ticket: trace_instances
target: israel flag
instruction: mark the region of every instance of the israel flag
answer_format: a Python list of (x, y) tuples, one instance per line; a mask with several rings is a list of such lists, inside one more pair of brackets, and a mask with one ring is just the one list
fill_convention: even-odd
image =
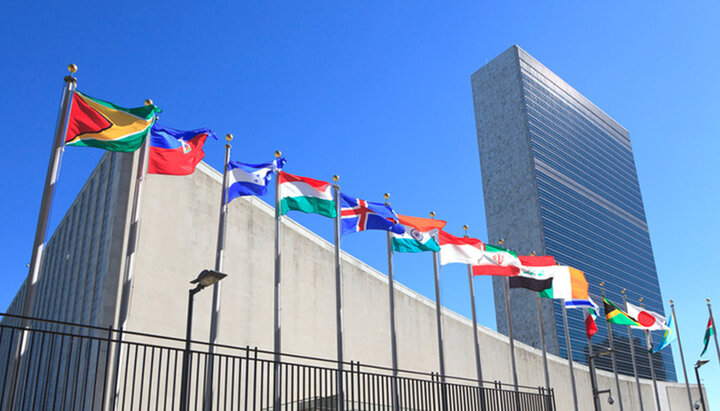
[(286, 162), (282, 157), (270, 162), (259, 164), (253, 164), (231, 161), (228, 164), (229, 182), (227, 199), (227, 203), (238, 197), (247, 195), (260, 196), (267, 193), (267, 185), (271, 181), (274, 169), (281, 170)]

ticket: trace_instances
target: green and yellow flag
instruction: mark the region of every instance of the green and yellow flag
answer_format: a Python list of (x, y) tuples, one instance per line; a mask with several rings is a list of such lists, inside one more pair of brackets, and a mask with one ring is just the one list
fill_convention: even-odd
[(607, 322), (615, 324), (635, 326), (641, 325), (626, 313), (621, 310), (612, 303), (605, 298), (603, 298), (605, 313)]
[(103, 100), (92, 98), (78, 91), (75, 91), (72, 101), (65, 141), (66, 145), (72, 146), (95, 147), (111, 151), (130, 152), (137, 150), (142, 145), (149, 133), (157, 114), (162, 111), (153, 104), (128, 109)]

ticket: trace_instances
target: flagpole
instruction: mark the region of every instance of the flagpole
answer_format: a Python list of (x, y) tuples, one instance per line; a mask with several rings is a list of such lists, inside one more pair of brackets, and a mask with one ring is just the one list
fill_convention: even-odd
[[(511, 361), (513, 381), (515, 392), (519, 392), (518, 380), (516, 364), (513, 333), (511, 316), (510, 309), (509, 289), (508, 278), (503, 276), (504, 295), (506, 308), (506, 314), (508, 330), (508, 335), (510, 347)], [(505, 241), (501, 239), (497, 241), (501, 247)]]
[(674, 301), (670, 299), (672, 317), (675, 327), (677, 336), (678, 345), (682, 363), (685, 382), (687, 392), (691, 411), (693, 408), (693, 404), (691, 392), (687, 374), (683, 351), (682, 347), (677, 319), (675, 312), (674, 305)]
[[(617, 391), (618, 403), (621, 411), (624, 409), (622, 402), (622, 398), (620, 386), (619, 377), (617, 369), (616, 358), (614, 347), (614, 343), (612, 331), (610, 324), (606, 321), (608, 333), (609, 347), (611, 351), (611, 358), (614, 376), (615, 378)], [(605, 295), (604, 282), (600, 282), (602, 299), (605, 299)]]
[[(395, 315), (394, 292), (393, 263), (393, 255), (392, 240), (390, 231), (387, 231), (388, 274), (389, 290), (390, 331), (391, 339), (391, 348), (393, 377), (392, 382), (392, 407), (393, 411), (399, 411), (399, 404), (398, 381), (397, 382), (398, 372), (397, 347), (396, 340)], [(385, 204), (389, 206), (388, 200), (391, 195), (388, 193), (384, 193)]]
[[(710, 300), (706, 299), (707, 304), (709, 312), (710, 318), (713, 328), (713, 334), (717, 352), (718, 358), (719, 362), (720, 360), (720, 345), (718, 345), (717, 332), (717, 328), (715, 324), (713, 315), (711, 307)], [(679, 339), (679, 332), (678, 334), (678, 341)]]
[[(447, 395), (445, 381), (445, 368), (444, 349), (442, 329), (442, 325), (440, 291), (438, 253), (433, 251), (434, 282), (435, 286), (436, 306), (436, 312), (437, 332), (439, 356), (440, 378), (441, 378), (442, 392), (443, 410), (447, 410)], [(430, 216), (434, 219), (436, 213), (431, 211)], [(437, 234), (435, 234), (435, 239), (438, 244)]]
[[(644, 330), (645, 332), (647, 348), (648, 348), (648, 354), (649, 362), (653, 384), (657, 410), (660, 411), (661, 409), (658, 389), (656, 376), (654, 368), (654, 363), (652, 355), (650, 348), (652, 344), (651, 334), (650, 334), (649, 330)], [(643, 309), (645, 308), (642, 297), (640, 297), (639, 300)]]
[[(150, 135), (148, 135), (139, 150), (138, 160), (136, 173), (136, 181), (134, 189), (130, 228), (128, 234), (127, 246), (121, 290), (120, 304), (117, 322), (117, 327), (120, 331), (118, 337), (119, 343), (115, 351), (116, 358), (114, 368), (120, 368), (120, 360), (126, 347), (122, 344), (123, 336), (123, 331), (126, 327), (129, 314), (129, 309), (132, 286), (135, 257), (138, 249), (139, 230), (141, 222), (141, 203), (144, 184), (147, 174), (148, 156), (150, 140)], [(114, 381), (114, 390), (113, 397), (109, 399), (116, 408), (120, 388), (119, 381)], [(144, 105), (149, 105), (153, 104), (151, 99), (146, 99)], [(115, 376), (117, 376), (119, 370), (115, 370)]]
[[(216, 282), (213, 286), (211, 321), (209, 340), (208, 358), (205, 382), (205, 390), (204, 405), (206, 410), (210, 410), (212, 406), (213, 390), (215, 345), (217, 342), (219, 322), (220, 300), (220, 282)], [(227, 142), (225, 146), (225, 157), (222, 186), (218, 232), (215, 265), (215, 271), (222, 272), (223, 266), (223, 259), (226, 235), (226, 222), (228, 210), (227, 198), (228, 184), (228, 174), (231, 148), (232, 134), (227, 134), (225, 138)]]
[[(627, 324), (627, 329), (628, 333), (631, 357), (638, 396), (640, 407), (640, 411), (644, 411), (643, 401), (642, 397), (641, 386), (640, 384), (635, 353), (634, 340), (631, 327)], [(626, 289), (622, 289), (621, 292), (623, 299), (623, 303), (627, 313), (627, 302)], [(606, 316), (606, 323), (610, 329), (610, 323), (608, 322)]]
[[(543, 320), (541, 299), (538, 292), (536, 295), (538, 313), (539, 331), (540, 331), (542, 354), (545, 383), (548, 395), (550, 391), (550, 382), (547, 359), (547, 355), (546, 342), (544, 334), (544, 327)], [(551, 409), (550, 398), (547, 398), (548, 404), (545, 408)], [(534, 250), (530, 255), (535, 256)]]
[(596, 394), (598, 389), (598, 384), (597, 379), (596, 370), (593, 357), (593, 348), (590, 335), (587, 337), (588, 347), (588, 359), (590, 371), (591, 386), (593, 390), (593, 402), (595, 411), (600, 411), (601, 407), (599, 399), (599, 395)]
[[(473, 281), (472, 264), (467, 264), (468, 272), (468, 277), (471, 307), (475, 355), (477, 376), (479, 390), (480, 409), (484, 410), (485, 408), (483, 388), (483, 381), (481, 363), (479, 346), (478, 335), (476, 311), (476, 307), (474, 295), (474, 285)], [(464, 225), (463, 227), (465, 239), (469, 237), (467, 231), (468, 229), (468, 225)]]
[(344, 411), (343, 370), (344, 366), (343, 333), (343, 316), (342, 309), (343, 305), (342, 294), (342, 275), (340, 257), (340, 243), (341, 239), (340, 234), (341, 216), (339, 176), (334, 174), (333, 179), (334, 198), (336, 210), (336, 214), (334, 223), (335, 257), (336, 318), (337, 342), (337, 376), (336, 380), (337, 386), (337, 410)]
[[(274, 253), (275, 257), (274, 278), (274, 390), (275, 394), (274, 401), (274, 409), (279, 410), (281, 406), (280, 376), (281, 346), (281, 311), (280, 306), (281, 260), (280, 245), (279, 240), (281, 227), (280, 222), (281, 218), (279, 200), (279, 171), (276, 163), (273, 168), (275, 184), (275, 232)], [(281, 156), (281, 151), (275, 151), (276, 162)]]
[(563, 298), (561, 301), (563, 321), (565, 334), (566, 344), (566, 348), (568, 356), (568, 363), (570, 371), (574, 407), (575, 411), (578, 411), (578, 402), (575, 379), (572, 353), (571, 344), (569, 336), (567, 313), (565, 305), (565, 301)]
[[(59, 177), (59, 171), (64, 148), (63, 144), (67, 129), (70, 105), (76, 87), (77, 79), (73, 76), (78, 67), (74, 64), (69, 64), (68, 69), (70, 75), (64, 77), (65, 84), (63, 89), (54, 138), (48, 165), (36, 229), (28, 275), (25, 281), (25, 292), (22, 308), (20, 315), (24, 317), (32, 317), (35, 298), (41, 274), (40, 270), (42, 262), (48, 224), (54, 196), (55, 187)], [(7, 396), (5, 409), (13, 409), (17, 378), (21, 360), (27, 346), (27, 334), (25, 330), (29, 325), (29, 321), (22, 317), (20, 324), (21, 332), (13, 351), (13, 356), (10, 368), (7, 391), (12, 394)]]

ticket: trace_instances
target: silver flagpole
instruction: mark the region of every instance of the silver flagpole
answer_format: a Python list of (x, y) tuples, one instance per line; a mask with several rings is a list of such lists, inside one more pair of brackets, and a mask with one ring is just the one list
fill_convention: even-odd
[(341, 239), (340, 235), (341, 223), (340, 190), (338, 182), (339, 176), (334, 174), (333, 179), (334, 198), (336, 211), (336, 215), (334, 223), (335, 257), (336, 314), (337, 344), (337, 376), (336, 380), (337, 386), (337, 409), (343, 411), (345, 406), (344, 397), (343, 371), (344, 365), (343, 334), (343, 316), (342, 309), (343, 305), (342, 294), (342, 275), (340, 257), (340, 243)]
[[(506, 307), (506, 314), (508, 330), (508, 335), (510, 346), (511, 362), (513, 381), (515, 392), (519, 392), (518, 380), (515, 355), (513, 332), (511, 314), (510, 310), (509, 287), (509, 281), (507, 277), (503, 277), (504, 295)], [(497, 241), (501, 247), (505, 241), (501, 239)]]
[[(652, 339), (649, 330), (645, 330), (647, 350), (650, 368), (653, 384), (656, 403), (656, 407), (657, 411), (661, 410), (659, 395), (656, 376), (654, 368), (654, 363), (652, 355), (650, 351), (652, 344)], [(642, 297), (638, 299), (643, 309), (645, 308)]]
[[(536, 293), (538, 313), (539, 328), (541, 339), (542, 353), (544, 373), (545, 383), (548, 396), (550, 392), (550, 383), (548, 367), (547, 358), (546, 341), (545, 341), (543, 320), (541, 300), (539, 294), (540, 293)], [(546, 405), (546, 409), (552, 409), (550, 404), (550, 399), (551, 398), (547, 397), (548, 405)]]
[[(279, 201), (279, 171), (276, 166), (274, 169), (275, 189), (275, 231), (276, 233), (274, 247), (275, 260), (274, 281), (274, 376), (274, 410), (280, 410), (281, 404), (280, 370), (281, 354), (281, 310), (280, 306), (281, 260), (280, 245), (279, 241), (280, 235), (280, 218), (281, 220)], [(275, 155), (276, 159), (281, 158), (281, 152), (276, 150)]]
[(568, 358), (568, 363), (570, 372), (574, 406), (575, 411), (578, 411), (578, 401), (574, 371), (573, 362), (572, 351), (571, 344), (569, 336), (567, 313), (565, 305), (565, 301), (563, 298), (561, 301), (563, 319), (566, 342), (566, 347)]
[[(479, 393), (480, 409), (484, 411), (485, 405), (483, 387), (483, 380), (479, 346), (477, 325), (476, 308), (474, 294), (474, 289), (472, 265), (468, 263), (468, 275), (470, 298), (472, 316), (474, 344), (475, 355), (478, 386), (480, 390)], [(467, 231), (468, 229), (468, 225), (464, 225), (463, 227), (465, 239), (469, 237)]]
[(597, 380), (596, 369), (593, 358), (593, 348), (590, 335), (587, 337), (588, 347), (588, 355), (590, 372), (591, 386), (594, 391), (593, 393), (593, 401), (595, 411), (600, 411), (601, 407), (599, 397), (596, 393), (599, 389)]
[[(392, 240), (390, 231), (387, 231), (388, 274), (389, 288), (389, 300), (390, 322), (391, 348), (393, 377), (392, 382), (392, 407), (393, 411), (399, 411), (399, 400), (398, 383), (397, 379), (398, 375), (397, 347), (396, 340), (395, 317), (394, 290), (393, 267), (393, 253)], [(391, 195), (388, 193), (384, 193), (385, 204), (389, 206), (388, 200)]]
[[(717, 355), (718, 355), (718, 359), (720, 362), (720, 345), (718, 345), (718, 341), (717, 336), (718, 331), (715, 324), (713, 315), (711, 307), (710, 301), (711, 300), (707, 299), (706, 300), (708, 307), (710, 318), (713, 328), (713, 333), (714, 341), (716, 345)], [(679, 332), (678, 334), (678, 341), (679, 339)]]
[[(216, 282), (213, 286), (213, 290), (210, 333), (209, 338), (209, 346), (205, 385), (204, 409), (208, 410), (212, 409), (214, 371), (214, 362), (215, 344), (217, 343), (219, 322), (220, 302), (220, 282)], [(227, 197), (228, 185), (228, 176), (231, 146), (230, 142), (233, 138), (232, 134), (227, 134), (225, 138), (227, 142), (225, 146), (225, 159), (222, 186), (216, 255), (215, 264), (215, 271), (222, 272), (225, 241), (226, 220), (228, 211)]]
[[(437, 332), (439, 356), (440, 378), (442, 389), (442, 409), (447, 411), (447, 395), (445, 381), (445, 368), (444, 349), (442, 329), (441, 300), (440, 291), (439, 274), (438, 253), (433, 251), (434, 282), (435, 286), (436, 306), (436, 314)], [(430, 212), (431, 219), (435, 217), (435, 212)], [(435, 240), (439, 244), (436, 233)]]
[[(550, 390), (550, 382), (547, 359), (546, 341), (545, 341), (543, 320), (541, 299), (540, 298), (539, 293), (536, 293), (537, 306), (538, 312), (539, 329), (540, 333), (543, 363), (545, 383), (546, 390), (549, 396)], [(548, 404), (546, 404), (546, 409), (552, 409), (551, 401), (549, 397), (547, 397)], [(535, 256), (534, 250), (530, 255)]]
[[(143, 145), (139, 150), (139, 156), (137, 166), (131, 218), (131, 224), (128, 235), (127, 246), (123, 276), (119, 311), (117, 323), (117, 327), (119, 330), (118, 338), (119, 342), (116, 346), (114, 368), (116, 378), (119, 374), (120, 360), (126, 347), (122, 343), (123, 337), (123, 331), (126, 327), (129, 314), (129, 309), (132, 286), (134, 262), (138, 247), (139, 232), (141, 221), (141, 203), (144, 184), (147, 174), (148, 156), (150, 141), (150, 135), (148, 135)], [(108, 399), (113, 402), (113, 407), (117, 407), (120, 385), (119, 381), (115, 380), (113, 385), (114, 389), (113, 395)], [(146, 99), (144, 105), (151, 105), (153, 101)]]
[[(632, 328), (628, 324), (627, 328), (629, 339), (631, 358), (633, 366), (633, 370), (634, 374), (640, 407), (640, 411), (644, 411), (644, 408), (640, 383), (637, 369), (637, 365), (635, 353), (634, 342), (632, 331)], [(627, 313), (627, 301), (626, 290), (622, 289), (621, 293), (622, 293), (624, 307)], [(606, 322), (609, 329), (610, 324), (607, 320), (606, 316)]]
[[(622, 398), (619, 379), (616, 362), (616, 358), (614, 348), (614, 343), (612, 331), (610, 324), (606, 321), (608, 333), (609, 347), (611, 351), (611, 358), (614, 376), (615, 378), (617, 391), (618, 403), (621, 411), (624, 409), (622, 402)], [(600, 282), (601, 290), (601, 294), (603, 299), (605, 299), (605, 295), (604, 282)]]
[(682, 363), (685, 382), (689, 402), (691, 411), (693, 408), (693, 404), (691, 392), (689, 383), (687, 375), (686, 366), (682, 347), (677, 319), (674, 308), (674, 301), (670, 300), (672, 316), (674, 320), (677, 337), (678, 345)]
[[(63, 142), (65, 138), (69, 116), (69, 109), (76, 85), (77, 79), (73, 76), (77, 69), (76, 64), (70, 64), (68, 68), (70, 75), (64, 78), (65, 84), (63, 89), (54, 138), (44, 185), (28, 275), (25, 281), (25, 293), (22, 308), (20, 315), (24, 317), (29, 317), (33, 316), (34, 303), (37, 290), (37, 285), (40, 279), (40, 270), (42, 262), (46, 235), (54, 194), (55, 187), (58, 180), (63, 148)], [(18, 372), (27, 343), (27, 334), (25, 330), (29, 325), (29, 321), (23, 317), (20, 321), (20, 327), (23, 331), (19, 335), (13, 350), (13, 356), (9, 369), (6, 392), (13, 394), (6, 396), (4, 409), (14, 409), (14, 402)]]

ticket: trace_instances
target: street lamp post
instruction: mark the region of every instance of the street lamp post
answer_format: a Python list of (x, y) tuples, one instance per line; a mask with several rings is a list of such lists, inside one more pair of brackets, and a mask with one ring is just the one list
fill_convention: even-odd
[(185, 348), (183, 355), (180, 407), (180, 411), (187, 411), (189, 408), (189, 380), (191, 364), (191, 341), (194, 295), (201, 291), (201, 290), (218, 282), (228, 275), (212, 270), (203, 270), (198, 277), (190, 282), (192, 284), (197, 284), (195, 288), (189, 290), (187, 318)]
[(604, 355), (608, 355), (614, 353), (614, 349), (609, 349), (607, 350), (603, 350), (589, 356), (589, 363), (591, 375), (590, 377), (593, 397), (593, 401), (594, 407), (596, 411), (600, 411), (600, 400), (599, 398), (600, 394), (608, 393), (608, 403), (613, 405), (614, 401), (610, 389), (598, 390), (597, 383), (597, 378), (594, 364), (594, 360)]
[(697, 382), (700, 398), (700, 403), (702, 407), (702, 410), (705, 411), (706, 409), (702, 388), (699, 375), (699, 368), (705, 364), (709, 362), (709, 360), (698, 360), (694, 367), (696, 375)]

